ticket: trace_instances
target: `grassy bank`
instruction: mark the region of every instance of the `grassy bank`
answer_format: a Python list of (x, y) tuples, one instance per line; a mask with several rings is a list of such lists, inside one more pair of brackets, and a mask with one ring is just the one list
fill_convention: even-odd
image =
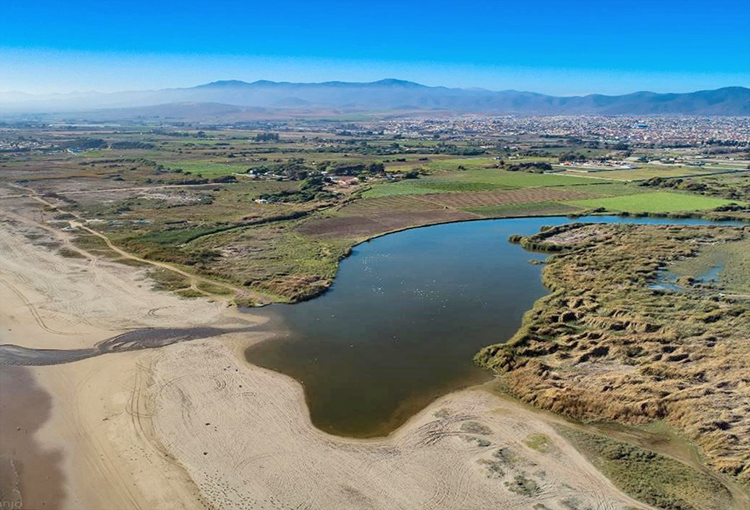
[(649, 288), (664, 270), (714, 249), (734, 250), (748, 242), (750, 229), (710, 226), (578, 225), (551, 228), (533, 237), (517, 239), (524, 247), (558, 253), (549, 259), (542, 278), (550, 293), (526, 313), (521, 330), (506, 343), (487, 347), (476, 356), (477, 363), (495, 370), (511, 393), (542, 408), (585, 421), (610, 420), (636, 424), (664, 418), (703, 448), (713, 467), (750, 484), (750, 443), (742, 439), (750, 436), (750, 387), (738, 383), (750, 369), (750, 346), (746, 340), (750, 329), (750, 307), (746, 296), (730, 295), (725, 283), (703, 283), (686, 279), (679, 291), (666, 291)]
[(717, 510), (731, 508), (732, 502), (731, 494), (723, 485), (713, 478), (673, 459), (628, 443), (558, 425), (557, 431), (577, 448), (581, 452), (622, 491), (638, 500), (665, 510)]

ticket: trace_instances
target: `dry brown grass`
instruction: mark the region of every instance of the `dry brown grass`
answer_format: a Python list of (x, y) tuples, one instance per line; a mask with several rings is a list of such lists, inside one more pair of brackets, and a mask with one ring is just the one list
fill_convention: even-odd
[(360, 200), (347, 205), (329, 216), (309, 220), (300, 226), (299, 233), (322, 238), (345, 238), (355, 240), (361, 240), (388, 232), (419, 226), (456, 221), (475, 219), (477, 215), (449, 208), (445, 206), (417, 200), (410, 196), (391, 196)]
[(552, 292), (527, 313), (522, 329), (507, 343), (487, 347), (477, 355), (477, 361), (498, 371), (510, 391), (534, 405), (582, 420), (611, 420), (634, 424), (664, 418), (702, 446), (712, 466), (750, 485), (750, 306), (746, 300), (725, 296), (720, 287), (694, 286), (676, 292), (652, 290), (648, 285), (668, 263), (698, 254), (705, 247), (749, 238), (749, 228), (641, 226), (626, 225), (588, 226), (575, 225), (550, 230), (524, 240), (527, 245), (543, 248), (553, 245), (564, 252), (551, 258), (544, 272), (544, 283)]

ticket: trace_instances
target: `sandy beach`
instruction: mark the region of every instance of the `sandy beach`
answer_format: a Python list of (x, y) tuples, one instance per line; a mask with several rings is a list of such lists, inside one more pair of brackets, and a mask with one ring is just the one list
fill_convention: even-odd
[[(556, 433), (544, 416), (478, 387), (439, 398), (387, 438), (356, 440), (327, 435), (311, 425), (302, 387), (290, 378), (245, 363), (242, 352), (249, 344), (265, 339), (269, 333), (249, 330), (155, 348), (99, 355), (75, 362), (43, 366), (0, 366), (0, 472), (3, 503), (26, 509), (138, 509), (205, 508), (226, 509), (301, 508), (320, 509), (533, 508), (559, 510), (576, 507), (600, 509), (649, 508), (624, 495)], [(206, 299), (185, 299), (152, 290), (143, 270), (92, 257), (66, 258), (28, 239), (28, 233), (64, 237), (64, 233), (41, 230), (31, 219), (4, 214), (0, 240), (0, 343), (36, 349), (83, 349), (135, 329), (210, 326), (228, 329), (254, 327), (261, 319)], [(550, 442), (543, 450), (529, 446), (529, 438), (544, 435)]]

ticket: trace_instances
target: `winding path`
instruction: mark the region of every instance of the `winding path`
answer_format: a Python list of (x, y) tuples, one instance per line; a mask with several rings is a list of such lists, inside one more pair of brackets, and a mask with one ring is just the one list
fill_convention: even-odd
[[(30, 188), (16, 184), (9, 184), (14, 187), (26, 191), (25, 197), (30, 198), (60, 213), (67, 214), (75, 217), (77, 221), (69, 221), (72, 227), (83, 230), (103, 240), (108, 248), (124, 258), (147, 264), (173, 272), (187, 278), (190, 282), (190, 289), (217, 300), (230, 300), (225, 296), (198, 288), (198, 283), (205, 283), (229, 289), (234, 292), (235, 296), (249, 297), (259, 305), (264, 305), (273, 301), (268, 296), (223, 282), (220, 282), (191, 273), (164, 262), (155, 261), (143, 258), (128, 252), (115, 245), (108, 236), (85, 225), (86, 219), (76, 212), (64, 210), (58, 206), (46, 200), (36, 191)], [(92, 255), (80, 250), (76, 250), (90, 257)], [(44, 228), (50, 230), (49, 226)]]

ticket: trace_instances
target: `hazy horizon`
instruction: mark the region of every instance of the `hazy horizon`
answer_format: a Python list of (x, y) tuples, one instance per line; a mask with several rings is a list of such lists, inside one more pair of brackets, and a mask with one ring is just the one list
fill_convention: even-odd
[[(548, 0), (492, 2), (474, 0), (457, 5), (444, 2), (382, 2), (372, 5), (331, 0), (313, 4), (296, 1), (284, 2), (283, 7), (222, 0), (212, 3), (210, 9), (198, 2), (77, 2), (72, 4), (48, 0), (4, 6), (5, 14), (0, 21), (0, 91), (39, 94), (82, 92), (112, 92), (187, 87), (223, 79), (304, 82), (346, 81), (369, 82), (391, 77), (433, 86), (530, 91), (559, 96), (595, 94), (619, 95), (639, 91), (682, 93), (750, 84), (750, 4), (734, 0), (718, 0), (707, 10), (704, 2), (599, 2), (581, 0), (561, 5)], [(17, 19), (34, 19), (33, 23), (17, 23)]]
[(136, 89), (98, 90), (72, 90), (64, 92), (32, 93), (15, 90), (0, 90), (0, 94), (18, 94), (30, 98), (41, 98), (50, 96), (84, 94), (114, 94), (126, 92), (143, 92), (176, 89), (188, 89), (226, 82), (237, 82), (251, 85), (260, 82), (268, 82), (278, 84), (309, 85), (321, 85), (333, 83), (359, 84), (363, 85), (389, 81), (399, 81), (432, 88), (442, 87), (451, 89), (474, 90), (482, 90), (490, 92), (500, 92), (511, 91), (535, 93), (553, 96), (564, 97), (595, 95), (599, 94), (604, 95), (617, 96), (645, 92), (650, 92), (662, 94), (671, 93), (687, 93), (728, 88), (750, 88), (748, 85), (731, 84), (704, 89), (668, 90), (654, 90), (640, 89), (614, 94), (610, 94), (594, 91), (577, 94), (573, 93), (567, 94), (548, 94), (533, 89), (493, 88), (474, 86), (449, 86), (438, 83), (434, 84), (422, 83), (418, 81), (408, 80), (395, 76), (387, 76), (373, 80), (361, 81), (335, 79), (316, 81), (293, 81), (272, 79), (263, 77), (251, 80), (242, 80), (230, 77), (214, 79), (206, 82), (179, 85), (174, 87)]

